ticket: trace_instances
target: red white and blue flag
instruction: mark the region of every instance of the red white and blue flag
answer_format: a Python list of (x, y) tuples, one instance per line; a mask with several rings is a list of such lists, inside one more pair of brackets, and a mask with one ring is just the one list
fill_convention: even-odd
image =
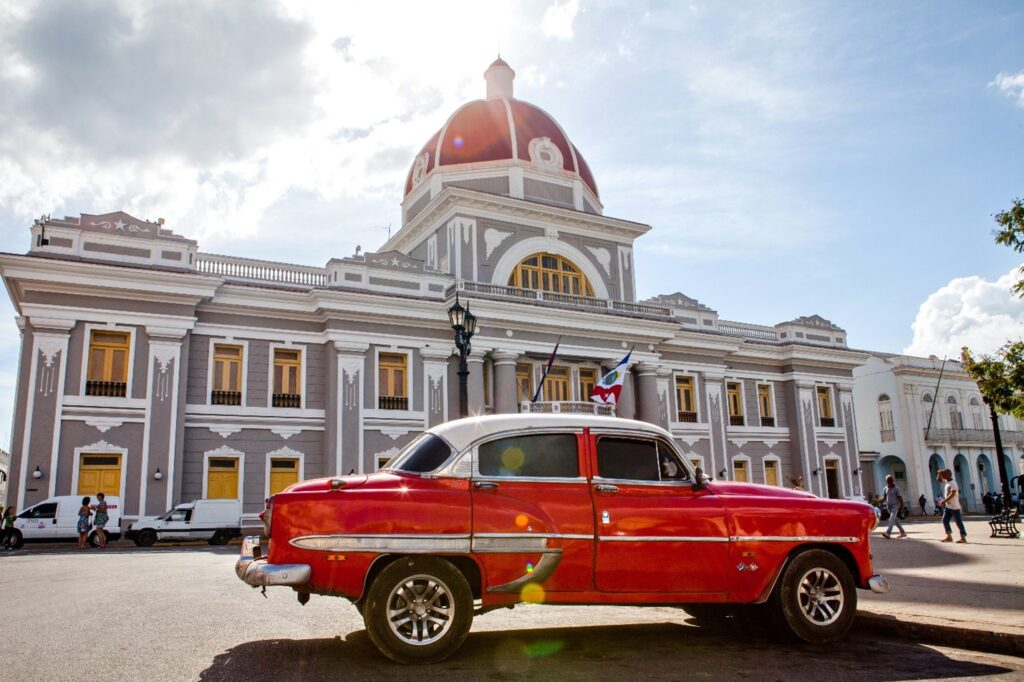
[(615, 368), (602, 377), (592, 391), (590, 399), (598, 403), (616, 405), (619, 398), (632, 350), (619, 363)]

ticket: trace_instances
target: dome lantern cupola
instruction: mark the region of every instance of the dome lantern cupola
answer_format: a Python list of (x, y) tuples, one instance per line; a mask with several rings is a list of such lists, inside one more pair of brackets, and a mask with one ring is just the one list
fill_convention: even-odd
[(486, 99), (503, 98), (513, 98), (513, 83), (515, 76), (514, 70), (499, 56), (489, 67), (484, 74), (486, 82)]

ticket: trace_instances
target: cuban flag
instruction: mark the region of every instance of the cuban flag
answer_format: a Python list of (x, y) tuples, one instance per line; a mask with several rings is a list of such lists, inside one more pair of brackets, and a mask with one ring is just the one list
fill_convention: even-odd
[(599, 403), (616, 405), (619, 398), (628, 364), (632, 350), (618, 363), (618, 365), (605, 375), (604, 375), (592, 391), (591, 400)]

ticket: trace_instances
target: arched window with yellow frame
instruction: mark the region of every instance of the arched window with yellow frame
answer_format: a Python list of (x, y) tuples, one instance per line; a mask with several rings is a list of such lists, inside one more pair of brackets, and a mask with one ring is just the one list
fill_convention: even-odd
[(507, 285), (522, 288), (589, 297), (594, 297), (593, 289), (586, 277), (575, 264), (561, 256), (543, 252), (533, 254), (521, 261), (513, 271)]

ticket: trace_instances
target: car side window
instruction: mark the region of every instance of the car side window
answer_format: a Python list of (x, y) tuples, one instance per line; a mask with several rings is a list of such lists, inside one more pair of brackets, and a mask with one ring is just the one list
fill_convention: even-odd
[(478, 445), (478, 471), (482, 476), (503, 477), (576, 478), (580, 476), (577, 449), (577, 437), (573, 434), (532, 434), (509, 436)]
[(638, 481), (687, 481), (691, 478), (689, 472), (666, 443), (650, 439), (603, 437), (598, 440), (597, 450), (598, 464), (598, 475), (604, 478)]
[(631, 438), (603, 437), (598, 440), (597, 447), (598, 475), (604, 478), (641, 481), (661, 481), (657, 441), (652, 440)]
[(170, 521), (187, 521), (189, 515), (186, 510), (174, 510), (170, 516)]
[(46, 504), (41, 504), (24, 511), (20, 516), (20, 518), (46, 519), (51, 519), (55, 518), (57, 510), (57, 503), (44, 503)]

